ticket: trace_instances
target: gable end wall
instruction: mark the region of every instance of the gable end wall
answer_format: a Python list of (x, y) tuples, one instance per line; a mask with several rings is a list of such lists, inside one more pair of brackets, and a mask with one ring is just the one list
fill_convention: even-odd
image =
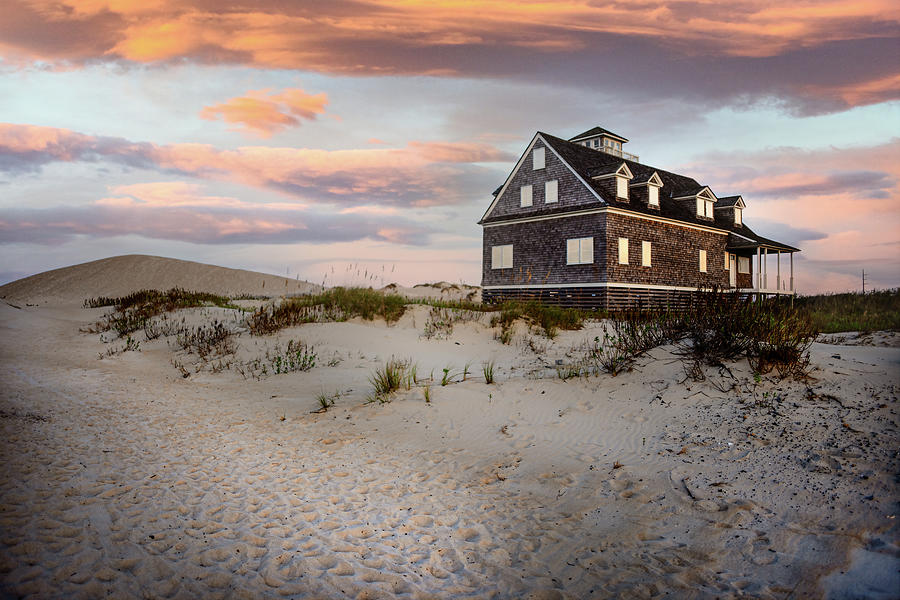
[[(603, 205), (578, 179), (566, 165), (554, 154), (553, 150), (545, 146), (541, 140), (537, 139), (533, 148), (545, 147), (545, 168), (534, 171), (531, 150), (527, 152), (518, 171), (512, 178), (507, 187), (498, 200), (496, 205), (486, 218), (513, 215), (531, 215), (545, 213), (548, 207), (545, 203), (545, 191), (544, 186), (547, 181), (556, 179), (559, 183), (558, 194), (558, 202), (549, 205), (550, 209), (579, 206), (583, 207)], [(520, 208), (520, 188), (525, 185), (533, 185), (533, 207)]]

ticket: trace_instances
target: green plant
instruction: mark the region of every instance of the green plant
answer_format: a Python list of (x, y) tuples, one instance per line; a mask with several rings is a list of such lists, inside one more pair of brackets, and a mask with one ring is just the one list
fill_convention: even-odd
[(370, 402), (376, 400), (382, 403), (389, 402), (392, 394), (401, 388), (410, 363), (407, 359), (406, 361), (392, 358), (378, 369), (370, 376), (369, 380), (374, 389), (373, 395), (369, 399)]
[(495, 364), (493, 360), (482, 363), (482, 370), (486, 383), (490, 384), (494, 383), (494, 372)]
[(328, 394), (323, 391), (316, 396), (316, 400), (320, 407), (316, 412), (327, 412), (328, 408), (335, 405), (336, 400), (340, 397), (340, 393), (336, 392), (331, 394)]
[(431, 401), (431, 389), (430, 385), (425, 385), (423, 388), (423, 396), (426, 403), (430, 403)]
[(450, 375), (450, 368), (446, 366), (443, 370), (443, 375), (441, 381), (441, 387), (446, 386), (449, 382), (452, 375)]
[(140, 351), (140, 342), (128, 335), (126, 338), (126, 343), (122, 350), (123, 352), (130, 351)]

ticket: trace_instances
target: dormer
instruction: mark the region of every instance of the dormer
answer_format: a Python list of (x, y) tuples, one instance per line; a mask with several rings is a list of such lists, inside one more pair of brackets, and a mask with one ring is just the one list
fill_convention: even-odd
[(648, 178), (647, 176), (633, 178), (629, 185), (635, 198), (645, 204), (650, 208), (658, 210), (660, 206), (659, 199), (659, 189), (664, 185), (657, 172), (653, 171)]
[(619, 157), (639, 162), (639, 157), (623, 151), (622, 146), (630, 140), (600, 127), (595, 127), (569, 139), (569, 141), (589, 148)]
[(634, 177), (627, 164), (623, 162), (617, 166), (612, 165), (591, 177), (606, 192), (620, 202), (629, 202), (629, 183)]
[(696, 191), (692, 191), (672, 197), (675, 200), (687, 201), (694, 200), (697, 218), (712, 221), (714, 220), (714, 209), (717, 199), (709, 187), (703, 186)]
[(742, 227), (742, 211), (746, 206), (741, 196), (732, 196), (719, 198), (715, 205), (716, 217), (724, 221), (728, 224), (737, 227)]

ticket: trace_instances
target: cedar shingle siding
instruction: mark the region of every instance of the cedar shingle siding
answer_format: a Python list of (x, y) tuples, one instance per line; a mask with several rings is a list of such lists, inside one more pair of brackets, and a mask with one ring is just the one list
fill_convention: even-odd
[[(730, 288), (730, 274), (724, 265), (726, 251), (740, 256), (753, 257), (759, 247), (782, 252), (797, 252), (796, 248), (758, 236), (744, 224), (734, 225), (734, 212), (739, 196), (717, 199), (713, 219), (697, 216), (695, 197), (704, 187), (695, 180), (550, 136), (539, 132), (526, 150), (480, 222), (483, 227), (483, 299), (488, 302), (510, 298), (537, 298), (550, 303), (608, 308), (661, 305), (683, 305), (689, 301), (691, 291), (701, 288)], [(593, 263), (567, 265), (567, 240), (593, 237)], [(635, 178), (629, 182), (629, 202), (616, 198), (616, 177), (609, 177), (625, 163)], [(513, 245), (513, 268), (492, 269), (492, 247)], [(648, 208), (647, 183), (655, 173), (664, 185), (659, 190), (659, 208)], [(558, 180), (558, 203), (545, 204), (545, 182)], [(533, 187), (533, 206), (520, 207), (520, 189), (528, 184)], [(545, 167), (534, 171), (532, 163), (533, 148), (545, 148)], [(628, 264), (619, 264), (618, 238), (629, 239)], [(754, 275), (736, 273), (736, 288), (753, 288)], [(652, 265), (642, 266), (642, 242), (652, 243)], [(706, 250), (706, 272), (700, 272), (700, 250)]]
[[(492, 217), (512, 217), (531, 216), (553, 212), (560, 212), (581, 206), (596, 206), (597, 199), (558, 158), (549, 148), (545, 152), (545, 168), (533, 171), (532, 162), (532, 153), (530, 148), (523, 157), (522, 164), (499, 198), (496, 205), (491, 213)], [(558, 202), (550, 205), (545, 205), (544, 182), (555, 179), (559, 181)], [(528, 208), (520, 208), (520, 190), (523, 185), (533, 185), (533, 206)], [(542, 143), (536, 143), (534, 147), (543, 147)]]

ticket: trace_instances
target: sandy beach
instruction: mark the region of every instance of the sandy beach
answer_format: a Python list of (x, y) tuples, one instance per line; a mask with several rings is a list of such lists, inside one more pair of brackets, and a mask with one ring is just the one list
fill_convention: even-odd
[[(164, 336), (149, 341), (138, 331), (139, 350), (105, 354), (123, 341), (84, 331), (110, 308), (82, 308), (84, 298), (179, 286), (231, 295), (272, 296), (307, 292), (317, 287), (294, 280), (163, 259), (121, 257), (74, 272), (65, 269), (0, 287), (0, 596), (16, 598), (682, 598), (900, 598), (900, 454), (900, 351), (894, 334), (834, 337), (812, 345), (810, 378), (802, 380), (755, 375), (745, 360), (703, 370), (702, 378), (690, 378), (674, 346), (656, 348), (623, 374), (559, 379), (557, 367), (572, 361), (586, 341), (600, 334), (601, 322), (548, 339), (520, 323), (509, 346), (498, 341), (488, 315), (469, 315), (441, 335), (425, 336), (431, 307), (412, 305), (395, 325), (356, 318), (340, 323), (311, 323), (269, 336), (251, 336), (241, 325), (241, 311), (215, 307), (184, 309), (177, 314), (192, 323), (220, 321), (237, 330), (235, 360), (248, 361), (292, 340), (302, 340), (319, 357), (312, 370), (246, 378), (233, 368), (215, 372)], [(393, 357), (416, 363), (419, 381), (387, 403), (369, 402), (372, 372)], [(437, 297), (468, 296), (472, 289), (429, 288)], [(494, 362), (496, 383), (486, 384), (481, 365)], [(334, 406), (317, 413), (321, 394), (334, 397)], [(454, 377), (441, 386), (444, 368)]]

